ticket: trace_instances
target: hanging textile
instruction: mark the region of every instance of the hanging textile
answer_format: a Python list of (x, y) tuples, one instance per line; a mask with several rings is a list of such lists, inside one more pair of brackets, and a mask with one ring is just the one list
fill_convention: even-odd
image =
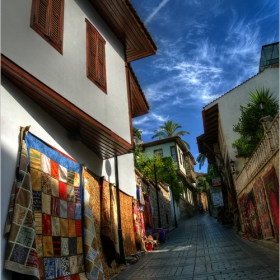
[(132, 198), (132, 197), (128, 195), (121, 191), (120, 192), (120, 206), (122, 231), (125, 256), (129, 256), (137, 251), (135, 242), (135, 238), (133, 222)]
[(250, 230), (247, 217), (246, 199), (246, 195), (244, 193), (239, 199), (240, 210), (243, 223), (244, 227), (245, 235), (247, 235), (243, 237), (249, 237), (250, 231)]
[[(14, 271), (30, 275), (34, 275), (40, 279), (64, 279), (68, 278), (83, 279), (87, 279), (84, 272), (81, 195), (80, 191), (81, 185), (81, 165), (73, 160), (71, 160), (52, 148), (30, 133), (29, 132), (21, 142), (23, 151), (20, 157), (20, 174), (19, 179), (12, 197), (14, 201), (14, 213), (10, 228), (8, 232), (8, 246), (5, 267)], [(35, 222), (36, 238), (35, 236), (33, 220)], [(31, 170), (28, 174), (28, 166)]]
[(104, 274), (101, 253), (102, 251), (100, 235), (100, 190), (98, 182), (90, 174), (87, 170), (83, 170), (84, 192), (84, 248), (85, 262), (86, 274), (88, 279), (103, 279)]
[(118, 229), (118, 225), (117, 208), (116, 193), (116, 189), (113, 184), (110, 184), (110, 209), (111, 213), (110, 215), (111, 219), (111, 223), (112, 239), (114, 241), (115, 249), (118, 254), (120, 253), (119, 248), (119, 242)]
[[(102, 264), (103, 269), (104, 277), (107, 280), (111, 279), (118, 275), (122, 268), (118, 267), (116, 262), (114, 260), (111, 264), (111, 267), (108, 266), (106, 257), (103, 252), (101, 240), (101, 199), (100, 186), (98, 181), (99, 177), (94, 175), (90, 172), (88, 170), (84, 170), (83, 174), (84, 184), (84, 196), (85, 204), (88, 200), (88, 205), (90, 206), (92, 215), (94, 221), (96, 236), (96, 241), (93, 242), (92, 246), (97, 246)], [(90, 271), (90, 268), (93, 267), (92, 262), (86, 260), (86, 272)], [(85, 256), (87, 256), (87, 250), (89, 250), (89, 246), (85, 244)], [(100, 268), (97, 280), (98, 279), (102, 279), (101, 277)], [(94, 263), (98, 263), (98, 255), (95, 259)], [(113, 194), (115, 194), (115, 187), (113, 190)], [(85, 219), (85, 224), (87, 224), (86, 221)]]
[(28, 164), (28, 152), (24, 138), (28, 128), (21, 130), (19, 153), (19, 160), (17, 170), (14, 181), (11, 194), (8, 215), (4, 231), (4, 235), (8, 242), (6, 250), (5, 261), (5, 268), (12, 271), (33, 276), (40, 278), (37, 248), (35, 240), (36, 228), (34, 220), (33, 205), (32, 189)]
[(139, 214), (139, 218), (142, 232), (142, 237), (146, 236), (146, 231), (144, 219), (142, 210), (141, 212), (140, 210), (138, 213)]
[(279, 242), (279, 184), (275, 169), (273, 166), (262, 178), (263, 178), (264, 186), (265, 186), (266, 194), (270, 211), (272, 217), (273, 225), (274, 232), (278, 242)]
[(246, 211), (248, 222), (250, 226), (249, 227), (251, 236), (257, 239), (261, 239), (262, 237), (261, 233), (260, 224), (257, 212), (256, 210), (254, 198), (253, 191), (252, 191), (248, 193), (246, 197)]
[(259, 218), (263, 237), (265, 239), (269, 239), (273, 237), (273, 234), (270, 219), (266, 200), (265, 195), (263, 184), (261, 178), (258, 178), (254, 183), (253, 187), (256, 204)]
[(150, 198), (149, 196), (145, 196), (145, 205), (143, 214), (144, 218), (143, 216), (145, 226), (145, 228), (148, 223), (149, 225), (150, 228), (154, 228), (153, 219), (152, 210), (151, 201), (150, 203)]
[(142, 227), (140, 217), (139, 204), (137, 199), (133, 199), (133, 220), (135, 236), (135, 241), (140, 244), (141, 244), (143, 236)]
[(141, 186), (142, 185), (136, 185), (136, 196), (139, 202), (139, 205), (140, 211), (144, 211), (145, 201), (143, 193)]
[(104, 250), (104, 253), (106, 257), (108, 266), (111, 267), (113, 260), (118, 261), (119, 257), (119, 255), (115, 248), (115, 237), (113, 232), (112, 231), (112, 227), (111, 206), (111, 202), (110, 189), (109, 182), (105, 180), (102, 177), (102, 182), (100, 182), (101, 192), (101, 238)]

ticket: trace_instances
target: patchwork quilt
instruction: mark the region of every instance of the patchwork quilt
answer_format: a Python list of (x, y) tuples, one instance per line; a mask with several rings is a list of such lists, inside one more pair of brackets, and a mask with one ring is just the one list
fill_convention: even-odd
[(135, 235), (133, 221), (133, 215), (132, 200), (134, 198), (121, 191), (120, 192), (120, 203), (121, 221), (123, 242), (124, 246), (125, 256), (129, 256), (137, 251), (135, 240)]
[(73, 160), (68, 158), (52, 148), (30, 133), (28, 133), (22, 143), (19, 173), (11, 197), (10, 213), (7, 224), (6, 231), (8, 239), (8, 248), (6, 252), (5, 268), (25, 274), (32, 275), (40, 279), (65, 279), (69, 280), (87, 279), (84, 269), (82, 215), (81, 198), (81, 165)]
[[(84, 170), (83, 174), (84, 184), (84, 204), (85, 210), (84, 217), (85, 239), (84, 253), (86, 257), (86, 271), (89, 278), (89, 274), (92, 278), (95, 272), (97, 279), (103, 279), (103, 276), (107, 280), (113, 279), (121, 271), (122, 267), (118, 266), (114, 260), (111, 264), (111, 267), (108, 266), (106, 258), (102, 249), (101, 238), (101, 202), (100, 204), (101, 197), (99, 181), (99, 177), (94, 175), (88, 170)], [(92, 234), (92, 230), (88, 231), (92, 226), (92, 220), (94, 221), (95, 233), (96, 234)], [(114, 216), (117, 213), (112, 204), (115, 204), (111, 198), (111, 209), (115, 211)], [(112, 187), (111, 190), (115, 196), (116, 189)], [(102, 266), (101, 266), (98, 259), (101, 259)], [(112, 226), (113, 234), (115, 229)], [(116, 219), (113, 216), (112, 221)], [(91, 210), (91, 215), (90, 212), (88, 206)], [(118, 237), (114, 239), (118, 240)], [(117, 247), (117, 253), (119, 250)]]
[(96, 279), (101, 280), (105, 279), (104, 274), (101, 255), (102, 251), (100, 236), (100, 189), (97, 181), (90, 174), (86, 169), (83, 173), (84, 185), (84, 246), (85, 262), (86, 272), (87, 278), (91, 280)]

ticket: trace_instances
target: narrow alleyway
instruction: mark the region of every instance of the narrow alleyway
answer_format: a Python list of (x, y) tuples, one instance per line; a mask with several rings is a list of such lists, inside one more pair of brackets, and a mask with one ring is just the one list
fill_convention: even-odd
[(196, 280), (209, 279), (240, 279), (244, 280), (251, 279), (266, 279), (273, 280), (279, 279), (279, 253), (261, 246), (237, 236), (231, 227), (223, 226), (206, 213), (202, 215), (198, 214), (191, 218), (183, 220), (180, 224), (178, 228), (173, 230), (169, 235), (169, 239), (167, 243), (161, 244), (158, 251), (147, 252), (145, 256), (136, 263), (128, 267), (115, 278), (117, 280), (124, 280), (131, 279), (135, 280), (146, 279), (192, 279)]

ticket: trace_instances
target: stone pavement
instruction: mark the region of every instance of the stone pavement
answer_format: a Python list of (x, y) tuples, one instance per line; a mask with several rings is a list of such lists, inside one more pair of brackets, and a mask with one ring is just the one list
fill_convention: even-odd
[(170, 232), (168, 242), (164, 244), (160, 244), (159, 250), (155, 251), (149, 252), (135, 264), (129, 266), (117, 276), (113, 280), (120, 280), (165, 279), (171, 280), (192, 279), (196, 280), (209, 279), (220, 279), (233, 280), (240, 279), (244, 280), (251, 279), (266, 279), (273, 280), (279, 279), (279, 252), (268, 249), (242, 238), (234, 233), (233, 228), (220, 225), (217, 220), (206, 214), (198, 214), (190, 218), (185, 219), (180, 222), (179, 227)]

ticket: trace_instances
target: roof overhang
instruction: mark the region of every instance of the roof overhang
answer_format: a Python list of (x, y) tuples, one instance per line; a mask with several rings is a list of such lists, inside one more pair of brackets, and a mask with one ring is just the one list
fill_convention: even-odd
[(144, 57), (152, 55), (156, 53), (157, 47), (153, 41), (151, 36), (144, 25), (136, 11), (129, 0), (89, 0), (92, 5), (97, 11), (110, 28), (124, 45), (126, 54), (126, 61), (131, 62)]
[(204, 134), (201, 135), (197, 137), (197, 139), (198, 149), (201, 154), (205, 154), (208, 160), (208, 163), (215, 164), (216, 162), (215, 155), (213, 151), (213, 145), (214, 143), (218, 143), (218, 129), (219, 113), (218, 104), (215, 104), (215, 105), (208, 109), (204, 109), (202, 112), (203, 121), (204, 129)]
[(132, 118), (138, 117), (148, 113), (150, 107), (147, 101), (143, 92), (136, 76), (130, 64), (128, 64), (129, 74), (130, 89), (131, 95), (131, 101), (132, 107), (131, 105)]
[(133, 152), (133, 146), (122, 138), (74, 105), (34, 77), (10, 60), (1, 54), (1, 72), (26, 95), (43, 109), (70, 133), (77, 131), (79, 132), (81, 138), (81, 142), (100, 157), (106, 159)]
[(143, 142), (141, 146), (145, 149), (145, 148), (150, 147), (167, 143), (171, 143), (172, 142), (177, 143), (182, 150), (184, 154), (188, 154), (188, 150), (185, 145), (183, 141), (180, 137), (181, 136), (172, 136), (170, 137), (153, 141), (144, 143)]

